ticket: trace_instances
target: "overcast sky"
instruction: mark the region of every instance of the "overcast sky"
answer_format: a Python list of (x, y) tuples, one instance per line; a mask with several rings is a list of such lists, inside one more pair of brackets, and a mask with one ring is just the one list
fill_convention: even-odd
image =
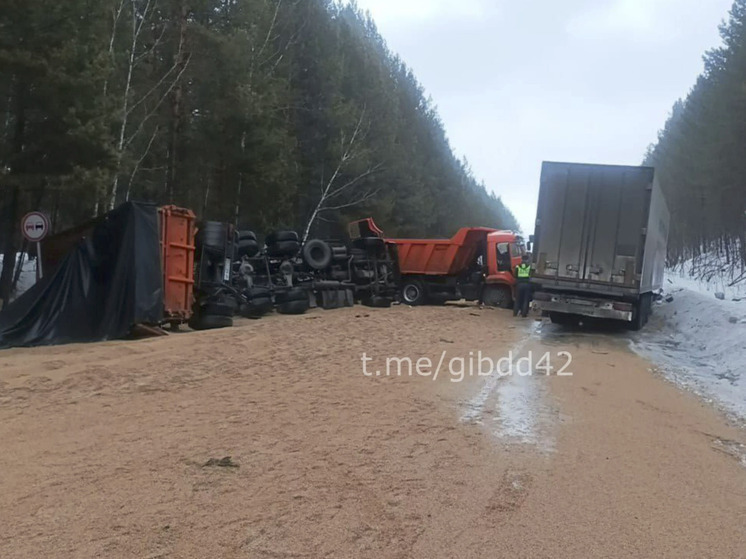
[(541, 161), (552, 160), (640, 165), (648, 145), (654, 141), (676, 99), (685, 96), (702, 69), (703, 52), (719, 44), (718, 25), (726, 17), (733, 0), (358, 0), (358, 6), (371, 12), (385, 40), (413, 70), (436, 103), (455, 152), (468, 158), (477, 177), (498, 194), (516, 215), (525, 233), (532, 233)]

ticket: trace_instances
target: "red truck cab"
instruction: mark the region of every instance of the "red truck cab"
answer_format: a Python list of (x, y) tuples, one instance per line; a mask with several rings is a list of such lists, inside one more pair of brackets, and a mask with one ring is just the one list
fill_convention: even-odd
[(511, 306), (515, 292), (516, 281), (513, 271), (522, 261), (523, 255), (527, 254), (526, 246), (522, 237), (515, 232), (506, 230), (499, 230), (488, 235), (487, 244), (487, 270), (483, 300), (485, 304), (507, 308)]

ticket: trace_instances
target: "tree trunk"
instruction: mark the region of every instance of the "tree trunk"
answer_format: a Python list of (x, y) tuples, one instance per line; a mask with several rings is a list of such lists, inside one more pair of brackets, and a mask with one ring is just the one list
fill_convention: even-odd
[(18, 217), (19, 187), (13, 186), (4, 217), (5, 226), (3, 231), (5, 239), (3, 254), (3, 262), (2, 273), (0, 273), (0, 298), (3, 302), (3, 306), (9, 301), (11, 293), (17, 252), (15, 241)]
[[(20, 189), (17, 182), (11, 188), (11, 192), (4, 216), (4, 232), (5, 244), (3, 248), (3, 266), (0, 275), (0, 298), (5, 306), (8, 302), (11, 294), (17, 250), (16, 242), (19, 214), (19, 207)], [(20, 79), (16, 82), (15, 93), (15, 123), (13, 143), (13, 153), (10, 166), (10, 176), (21, 174), (24, 170), (20, 161), (23, 151), (26, 121), (25, 106), (24, 102), (26, 90), (25, 86)]]
[[(169, 155), (166, 191), (169, 204), (174, 202), (179, 163), (178, 147), (182, 126), (182, 110), (183, 88), (179, 79), (171, 94), (171, 125), (168, 151)], [(184, 0), (179, 0), (178, 5), (179, 32), (178, 45), (174, 62), (177, 67), (177, 75), (181, 73), (185, 67), (186, 61), (186, 55), (184, 51), (187, 29), (187, 8)]]

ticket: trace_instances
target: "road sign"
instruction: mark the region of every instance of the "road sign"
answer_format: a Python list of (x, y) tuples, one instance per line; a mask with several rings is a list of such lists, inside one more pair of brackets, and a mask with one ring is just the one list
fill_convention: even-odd
[(37, 251), (36, 267), (37, 269), (37, 279), (43, 278), (43, 272), (41, 258), (41, 246), (40, 241), (43, 240), (48, 233), (50, 228), (50, 224), (48, 218), (40, 212), (30, 212), (24, 216), (21, 223), (22, 233), (27, 240), (36, 243)]
[(48, 218), (43, 214), (39, 212), (31, 212), (26, 214), (22, 220), (22, 233), (27, 240), (31, 242), (40, 242), (49, 233), (50, 225)]

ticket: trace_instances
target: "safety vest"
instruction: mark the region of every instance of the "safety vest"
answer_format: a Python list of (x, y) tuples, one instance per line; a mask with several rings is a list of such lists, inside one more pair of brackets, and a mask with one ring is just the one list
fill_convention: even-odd
[(526, 279), (530, 278), (531, 268), (529, 264), (522, 263), (516, 267), (517, 273), (517, 278), (522, 279)]

